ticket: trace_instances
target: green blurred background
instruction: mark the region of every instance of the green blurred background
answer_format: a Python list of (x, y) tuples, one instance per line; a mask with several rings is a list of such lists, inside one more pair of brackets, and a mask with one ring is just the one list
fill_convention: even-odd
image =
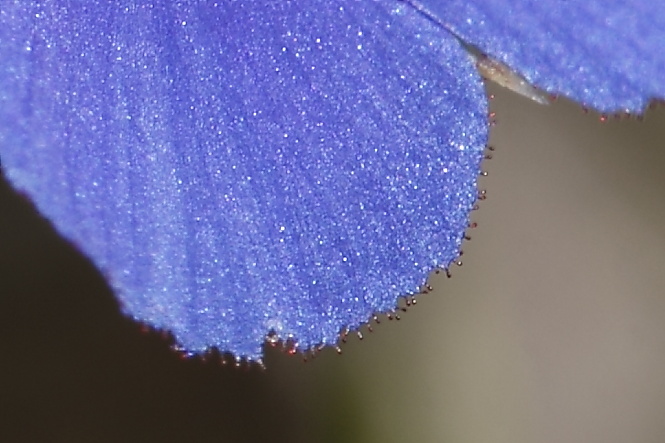
[(491, 104), (498, 121), (491, 135), (495, 158), (484, 163), (490, 177), (480, 179), (489, 196), (472, 218), (479, 225), (464, 246), (463, 267), (453, 269), (453, 278), (433, 277), (434, 292), (425, 296), (397, 322), (383, 321), (361, 342), (353, 336), (340, 356), (328, 349), (310, 363), (270, 348), (265, 359), (267, 369), (224, 367), (213, 361), (181, 360), (158, 334), (140, 332), (140, 328), (122, 316), (102, 276), (3, 182), (0, 191), (0, 331), (3, 345), (0, 360), (0, 442), (230, 441), (311, 442), (661, 442), (665, 441), (665, 149), (665, 108), (649, 111), (642, 123), (629, 118), (601, 123), (598, 116), (564, 100), (546, 107), (490, 86), (496, 97)]

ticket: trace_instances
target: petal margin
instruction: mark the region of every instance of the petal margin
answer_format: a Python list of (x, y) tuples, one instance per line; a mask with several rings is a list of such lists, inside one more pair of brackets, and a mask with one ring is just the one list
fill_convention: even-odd
[(187, 352), (200, 353), (213, 346), (238, 358), (260, 359), (266, 334), (271, 331), (283, 339), (292, 338), (302, 350), (336, 342), (341, 330), (358, 328), (374, 313), (395, 309), (398, 297), (417, 292), (433, 268), (446, 266), (457, 256), (469, 213), (477, 197), (476, 182), (487, 137), (487, 107), (483, 85), (465, 51), (451, 35), (400, 1), (250, 1), (114, 2), (69, 0), (57, 2), (7, 2), (0, 14), (0, 150), (3, 170), (15, 187), (31, 196), (37, 208), (102, 270), (129, 316), (171, 332)]

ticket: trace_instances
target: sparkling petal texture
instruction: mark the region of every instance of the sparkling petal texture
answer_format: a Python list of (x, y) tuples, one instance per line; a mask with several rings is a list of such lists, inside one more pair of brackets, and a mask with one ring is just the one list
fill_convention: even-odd
[(214, 345), (241, 358), (259, 359), (267, 332), (294, 339), (302, 349), (336, 342), (341, 330), (361, 326), (374, 312), (393, 310), (399, 296), (416, 292), (433, 268), (448, 265), (457, 255), (470, 210), (477, 196), (476, 181), (487, 136), (486, 103), (481, 81), (458, 40), (411, 7), (399, 1), (178, 1), (4, 1), (0, 13), (0, 153), (7, 178), (32, 198), (38, 208), (103, 271), (130, 316), (173, 332), (180, 346), (194, 354)]
[(564, 95), (587, 106), (606, 112), (618, 111), (641, 112), (650, 99), (665, 97), (665, 5), (662, 1), (642, 0), (571, 0), (555, 2), (524, 0), (419, 0), (414, 4), (425, 10), (462, 39), (476, 46), (485, 53), (509, 66), (533, 84), (551, 93)]

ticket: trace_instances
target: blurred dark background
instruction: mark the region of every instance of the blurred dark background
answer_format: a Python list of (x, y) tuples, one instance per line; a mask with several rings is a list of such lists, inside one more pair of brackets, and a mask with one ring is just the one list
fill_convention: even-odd
[(383, 321), (361, 342), (353, 336), (340, 356), (328, 348), (309, 363), (269, 348), (264, 362), (268, 368), (223, 366), (216, 360), (184, 360), (169, 349), (169, 340), (124, 318), (102, 276), (3, 180), (0, 186), (0, 327), (3, 347), (0, 362), (0, 442), (228, 441), (233, 442), (404, 442), (665, 442), (665, 203), (665, 108), (653, 109), (641, 123), (633, 119), (612, 119), (602, 124), (600, 117), (562, 99), (547, 108), (510, 93), (491, 88), (498, 124), (492, 131), (495, 157), (484, 165), (490, 177), (480, 179), (489, 196), (472, 218), (479, 224), (464, 247), (463, 267), (453, 269), (453, 278), (433, 277), (434, 292), (425, 296), (397, 322)]

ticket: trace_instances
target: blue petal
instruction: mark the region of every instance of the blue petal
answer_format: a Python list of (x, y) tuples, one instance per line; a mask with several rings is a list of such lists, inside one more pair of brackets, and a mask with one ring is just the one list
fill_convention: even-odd
[(172, 331), (181, 346), (194, 354), (213, 346), (242, 358), (258, 359), (267, 333), (293, 339), (301, 349), (335, 343), (341, 330), (360, 327), (374, 312), (395, 309), (398, 297), (416, 292), (432, 269), (446, 266), (456, 257), (476, 194), (476, 181), (487, 136), (486, 105), (482, 84), (466, 53), (451, 35), (402, 2), (311, 0), (307, 2), (199, 1), (64, 1), (56, 2), (5, 2), (0, 18), (0, 151), (5, 173), (17, 188), (28, 193), (39, 209), (103, 271), (131, 317)]
[(665, 97), (665, 8), (662, 2), (649, 0), (574, 0), (555, 2), (524, 0), (421, 0), (415, 3), (462, 39), (476, 46), (485, 53), (509, 66), (535, 85), (551, 93), (564, 95), (587, 106), (606, 112), (618, 111), (641, 112), (651, 99)]

